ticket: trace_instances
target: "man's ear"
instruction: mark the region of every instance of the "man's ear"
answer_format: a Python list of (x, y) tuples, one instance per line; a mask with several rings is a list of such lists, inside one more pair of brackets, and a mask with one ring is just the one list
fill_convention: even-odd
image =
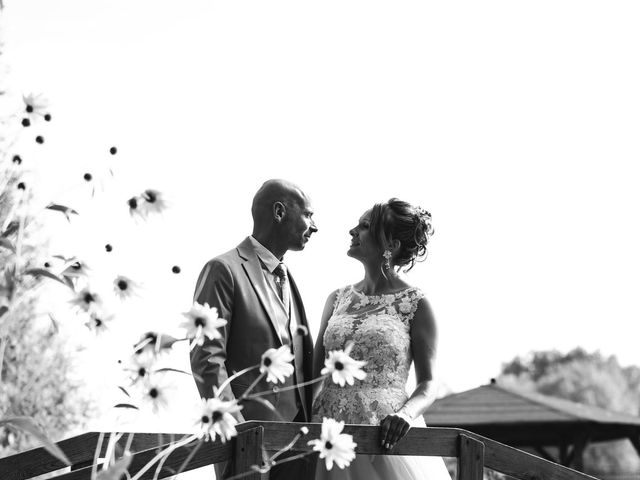
[(283, 220), (286, 214), (286, 206), (281, 202), (275, 202), (273, 205), (273, 214), (274, 218), (277, 223), (281, 223)]

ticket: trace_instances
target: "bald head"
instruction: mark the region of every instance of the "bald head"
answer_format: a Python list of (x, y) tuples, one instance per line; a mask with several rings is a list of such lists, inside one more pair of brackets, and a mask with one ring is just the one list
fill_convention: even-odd
[(272, 222), (274, 204), (279, 202), (285, 205), (285, 207), (290, 208), (300, 205), (305, 202), (306, 196), (298, 186), (286, 180), (278, 179), (273, 179), (265, 182), (254, 196), (251, 212), (255, 226)]
[(253, 236), (272, 251), (276, 250), (282, 255), (288, 250), (302, 250), (312, 233), (318, 231), (312, 218), (313, 212), (309, 198), (298, 186), (288, 181), (280, 179), (273, 179), (265, 182), (254, 196), (251, 211), (254, 223)]

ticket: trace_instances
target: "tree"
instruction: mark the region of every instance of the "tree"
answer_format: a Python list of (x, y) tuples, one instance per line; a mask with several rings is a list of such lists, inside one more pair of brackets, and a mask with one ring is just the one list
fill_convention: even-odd
[[(73, 363), (63, 338), (49, 319), (37, 316), (38, 296), (29, 288), (39, 285), (38, 281), (16, 273), (28, 269), (31, 265), (41, 267), (41, 260), (46, 254), (46, 242), (40, 241), (42, 227), (33, 219), (16, 212), (17, 202), (28, 204), (30, 198), (26, 190), (20, 187), (23, 164), (16, 149), (17, 141), (8, 134), (21, 120), (20, 114), (0, 118), (3, 133), (0, 137), (0, 358), (0, 419), (17, 416), (31, 417), (51, 439), (56, 440), (83, 425), (92, 409), (89, 401), (82, 397), (79, 380), (73, 380)], [(0, 456), (8, 455), (40, 443), (38, 439), (11, 428), (0, 427)], [(5, 85), (0, 85), (0, 100), (7, 101), (7, 90)], [(0, 71), (6, 71), (6, 66), (2, 62), (2, 49), (0, 44)], [(19, 218), (24, 219), (25, 228), (17, 228)], [(19, 255), (14, 251), (19, 242)]]
[[(499, 380), (502, 384), (597, 407), (621, 413), (636, 415), (640, 412), (640, 368), (635, 366), (622, 367), (615, 356), (606, 357), (598, 352), (590, 353), (581, 348), (577, 348), (565, 354), (555, 351), (546, 351), (534, 352), (525, 357), (518, 357), (503, 365)], [(637, 472), (640, 467), (640, 461), (637, 453), (628, 440), (590, 445), (585, 451), (585, 472), (596, 475)]]

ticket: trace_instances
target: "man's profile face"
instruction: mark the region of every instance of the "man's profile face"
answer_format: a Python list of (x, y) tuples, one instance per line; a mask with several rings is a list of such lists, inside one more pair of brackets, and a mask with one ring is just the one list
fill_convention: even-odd
[(288, 249), (296, 251), (303, 250), (311, 235), (318, 230), (313, 219), (313, 209), (309, 200), (305, 195), (286, 203), (286, 213), (282, 224), (285, 237), (286, 235)]

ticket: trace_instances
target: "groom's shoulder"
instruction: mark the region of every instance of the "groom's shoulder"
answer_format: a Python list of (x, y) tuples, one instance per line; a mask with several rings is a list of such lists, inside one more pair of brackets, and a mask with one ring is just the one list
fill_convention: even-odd
[(235, 247), (223, 253), (216, 256), (208, 261), (206, 265), (213, 266), (225, 266), (229, 268), (240, 265), (243, 261), (242, 249), (246, 250), (247, 246), (247, 240), (245, 240)]

